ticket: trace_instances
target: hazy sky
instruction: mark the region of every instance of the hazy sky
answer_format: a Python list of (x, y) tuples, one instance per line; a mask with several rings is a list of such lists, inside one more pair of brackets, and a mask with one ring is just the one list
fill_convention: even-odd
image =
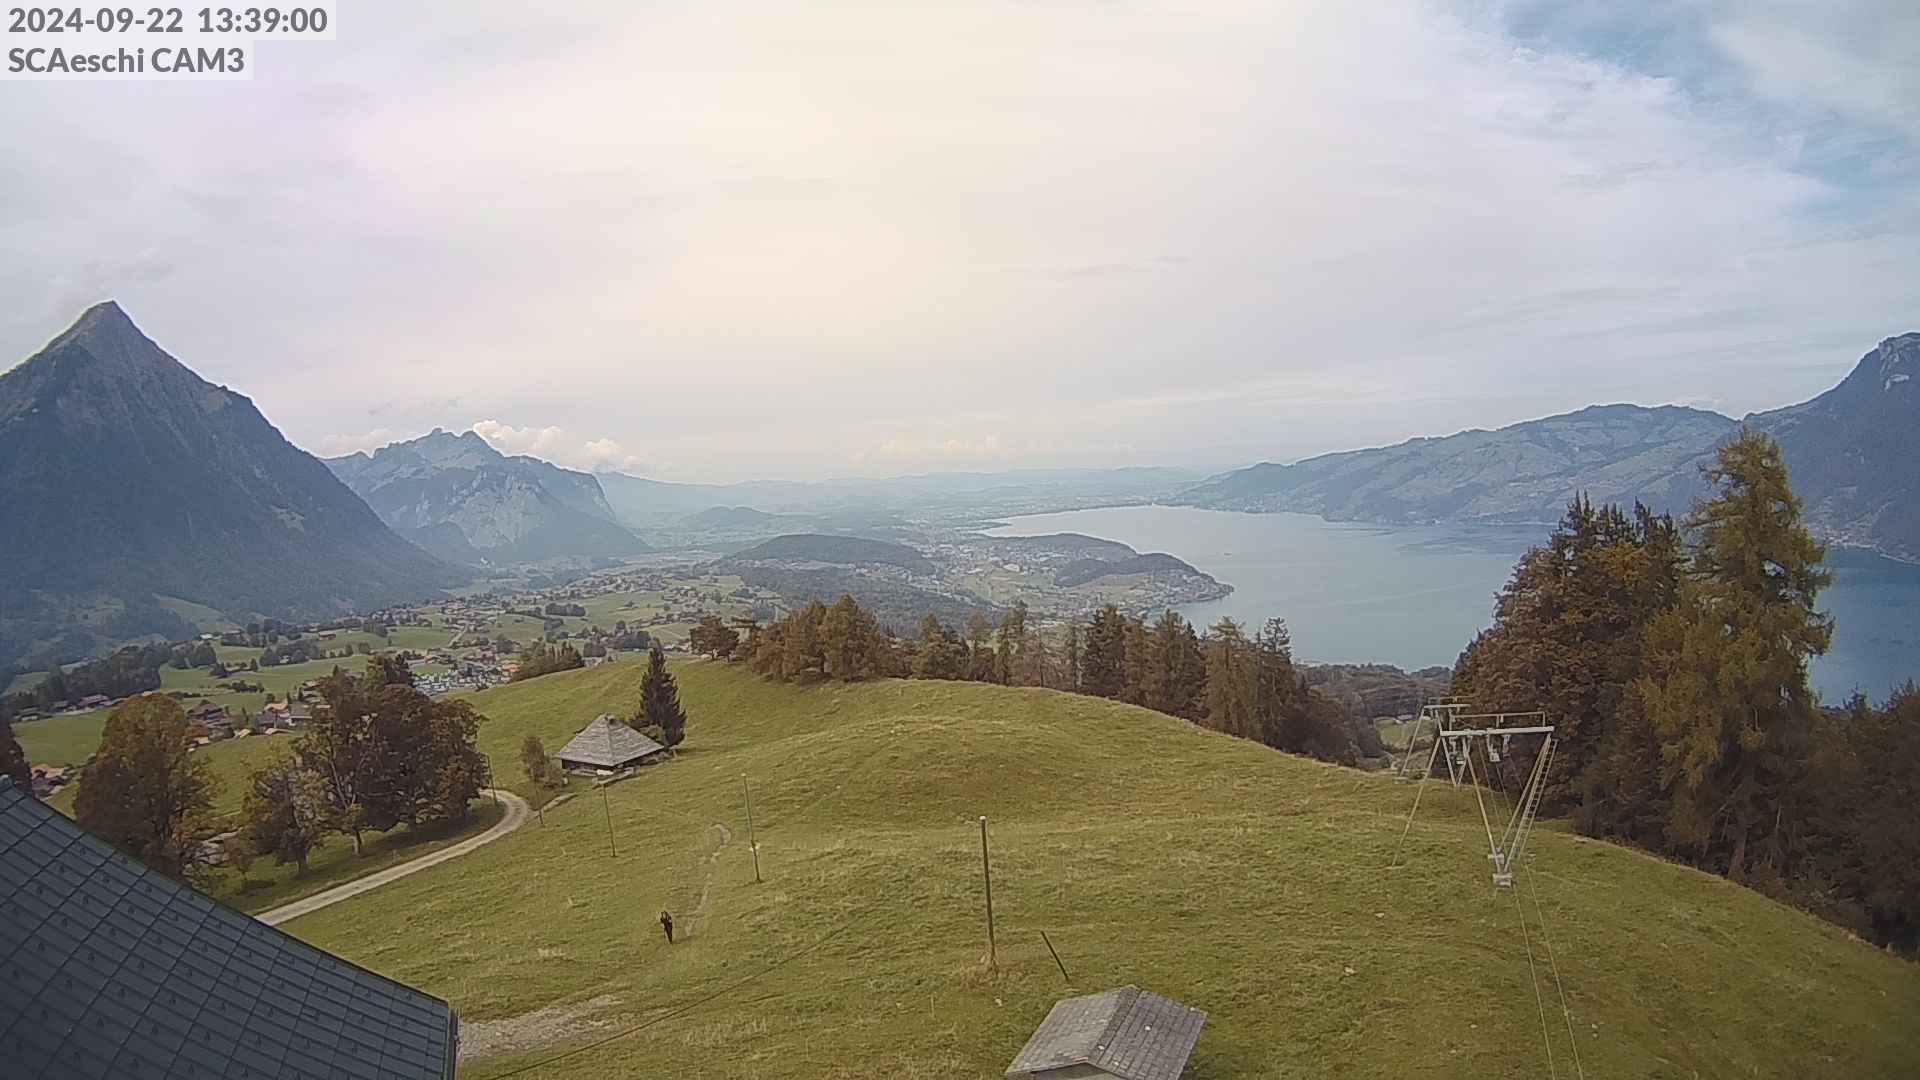
[(1490, 426), (1604, 401), (1681, 402), (1737, 414), (1802, 400), (1834, 383), (1880, 338), (1920, 328), (1920, 11), (1913, 0), (1178, 3), (922, 0), (651, 3), (628, 0), (342, 0), (338, 41), (261, 45), (251, 83), (6, 84), (0, 105), (0, 363), (24, 358), (94, 299), (115, 296), (156, 340), (205, 376), (249, 395), (296, 444), (331, 455), (446, 426), (569, 465), (703, 480), (1080, 464), (1240, 464)]

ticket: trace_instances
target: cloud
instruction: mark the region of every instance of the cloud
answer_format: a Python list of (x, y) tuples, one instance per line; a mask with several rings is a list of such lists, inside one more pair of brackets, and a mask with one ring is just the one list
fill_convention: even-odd
[(366, 7), (358, 31), (322, 48), (266, 51), (251, 83), (181, 85), (14, 83), (0, 102), (0, 355), (26, 356), (90, 301), (115, 294), (154, 337), (196, 369), (249, 395), (294, 440), (317, 446), (356, 423), (416, 431), (486, 416), (548, 452), (589, 468), (669, 456), (689, 478), (812, 477), (919, 461), (1173, 463), (1282, 458), (1514, 421), (1599, 401), (1721, 398), (1732, 413), (1785, 405), (1825, 390), (1872, 342), (1914, 327), (1912, 280), (1920, 279), (1920, 41), (1913, 6), (1894, 0), (1630, 0), (1605, 6), (1571, 0), (1377, 0), (1362, 4), (1022, 4), (1007, 0), (680, 5), (417, 0)]
[(581, 441), (569, 437), (562, 428), (555, 426), (540, 428), (518, 427), (487, 419), (474, 424), (471, 429), (501, 452), (511, 455), (529, 455), (566, 468), (595, 472), (653, 473), (671, 469), (671, 464), (629, 452), (613, 439), (604, 438)]

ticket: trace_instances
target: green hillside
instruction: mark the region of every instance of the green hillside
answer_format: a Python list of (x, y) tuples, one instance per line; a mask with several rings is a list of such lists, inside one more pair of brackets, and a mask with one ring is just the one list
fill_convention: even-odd
[[(1551, 967), (1530, 891), (1495, 892), (1488, 879), (1481, 822), (1470, 798), (1430, 784), (1401, 871), (1386, 870), (1413, 789), (1387, 779), (1293, 758), (1144, 710), (1041, 690), (913, 681), (793, 688), (714, 663), (676, 664), (692, 722), (682, 755), (623, 784), (573, 797), (521, 831), (471, 855), (288, 925), (313, 942), (452, 1000), (463, 1016), (463, 1045), (493, 1051), (465, 1075), (595, 1076), (996, 1078), (1065, 986), (1038, 933), (1051, 935), (1080, 993), (1135, 982), (1211, 1013), (1188, 1077), (1548, 1076), (1541, 1031), (1543, 1007), (1559, 1075), (1595, 1077), (1912, 1077), (1920, 1067), (1920, 969), (1738, 886), (1620, 848), (1551, 831), (1537, 837), (1532, 872), (1554, 952)], [(503, 775), (528, 730), (554, 748), (599, 711), (631, 709), (642, 664), (622, 664), (545, 677), (475, 695), (490, 719), (481, 741)], [(986, 970), (976, 814), (991, 815), (1000, 972)], [(754, 885), (739, 790), (750, 776), (765, 884)], [(1545, 999), (1537, 1002), (1517, 919), (1522, 901)], [(654, 918), (667, 907), (690, 939), (667, 947)], [(551, 1063), (547, 1057), (644, 1023), (646, 1028)], [(1556, 965), (1572, 1008), (1571, 1037), (1552, 980)]]

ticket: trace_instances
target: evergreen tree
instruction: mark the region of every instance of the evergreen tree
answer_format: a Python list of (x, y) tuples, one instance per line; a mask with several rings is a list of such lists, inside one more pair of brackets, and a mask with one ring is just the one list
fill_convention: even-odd
[(1078, 622), (1069, 621), (1062, 634), (1060, 663), (1062, 675), (1061, 688), (1071, 692), (1087, 692), (1083, 686), (1083, 654), (1082, 633)]
[(171, 697), (149, 694), (128, 699), (109, 713), (97, 756), (85, 772), (75, 804), (75, 818), (82, 826), (155, 869), (177, 878), (203, 859), (204, 842), (214, 833), (207, 821), (217, 783), (206, 762), (190, 754), (189, 724), (183, 708)]
[(1024, 600), (1018, 600), (1003, 619), (999, 629), (995, 654), (996, 681), (1010, 685), (1036, 685), (1025, 678), (1030, 674), (1027, 670), (1029, 649), (1027, 621), (1029, 610)]
[(1751, 847), (1760, 846), (1764, 864), (1777, 870), (1783, 858), (1781, 823), (1793, 818), (1794, 768), (1806, 755), (1817, 704), (1807, 682), (1807, 663), (1831, 642), (1831, 621), (1814, 606), (1830, 575), (1820, 565), (1826, 553), (1805, 528), (1777, 442), (1763, 433), (1744, 428), (1704, 471), (1713, 495), (1697, 503), (1691, 519), (1690, 574), (1676, 607), (1656, 620), (1648, 631), (1648, 674), (1634, 684), (1661, 740), (1664, 777), (1673, 789), (1669, 839), (1694, 854), (1697, 863), (1723, 870), (1736, 881), (1746, 878)]
[(1133, 616), (1125, 619), (1122, 633), (1123, 651), (1123, 680), (1120, 698), (1128, 703), (1146, 705), (1148, 701), (1148, 686), (1153, 650), (1151, 640), (1143, 617)]
[(1238, 622), (1227, 616), (1211, 627), (1205, 642), (1206, 680), (1204, 693), (1205, 725), (1214, 730), (1248, 739), (1258, 739), (1261, 733), (1258, 706), (1258, 662)]
[(668, 670), (664, 653), (657, 643), (649, 651), (648, 665), (642, 681), (640, 711), (631, 723), (637, 729), (658, 726), (663, 734), (660, 743), (672, 749), (684, 740), (687, 717), (679, 701), (676, 682)]
[(926, 679), (960, 679), (966, 676), (967, 658), (965, 648), (955, 632), (943, 624), (933, 615), (928, 614), (921, 621), (919, 645), (914, 661), (912, 677)]
[(1124, 689), (1126, 676), (1126, 645), (1127, 621), (1114, 604), (1108, 604), (1095, 614), (1088, 628), (1081, 660), (1079, 678), (1081, 691), (1093, 696), (1118, 698)]
[(968, 626), (968, 678), (973, 681), (989, 682), (996, 681), (997, 669), (997, 660), (994, 648), (992, 627), (985, 615), (977, 610), (970, 615)]
[(1198, 638), (1191, 625), (1177, 613), (1168, 610), (1157, 620), (1152, 630), (1147, 659), (1143, 704), (1158, 711), (1189, 719), (1199, 719), (1206, 680), (1206, 661)]
[(878, 676), (884, 672), (887, 664), (882, 643), (872, 614), (860, 608), (850, 595), (844, 595), (826, 613), (822, 621), (821, 644), (823, 674), (845, 682)]

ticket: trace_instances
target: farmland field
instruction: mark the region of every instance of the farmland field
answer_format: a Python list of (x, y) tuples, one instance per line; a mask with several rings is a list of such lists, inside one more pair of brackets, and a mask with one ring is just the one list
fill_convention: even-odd
[[(288, 924), (295, 934), (451, 1000), (463, 1016), (468, 1075), (495, 1076), (532, 1065), (544, 1076), (997, 1077), (1056, 997), (1134, 982), (1210, 1012), (1189, 1077), (1547, 1076), (1546, 1039), (1560, 1075), (1604, 1076), (1912, 1077), (1920, 1060), (1920, 969), (1744, 888), (1616, 846), (1545, 829), (1515, 892), (1489, 884), (1481, 824), (1470, 795), (1430, 785), (1400, 870), (1387, 870), (1414, 789), (1385, 778), (1297, 759), (1137, 708), (1042, 690), (917, 681), (799, 687), (769, 683), (717, 662), (676, 662), (691, 721), (683, 753), (624, 782), (548, 810), (545, 820), (461, 859)], [(533, 731), (552, 749), (598, 712), (631, 708), (641, 664), (615, 664), (497, 688), (473, 696), (488, 719), (481, 741), (497, 763)], [(977, 815), (990, 816), (999, 968), (986, 964)], [(763, 883), (755, 884), (740, 790), (751, 781)], [(671, 909), (687, 938), (669, 948), (652, 919)], [(645, 1022), (646, 1028), (558, 1061), (548, 1057)], [(1073, 991), (1039, 938), (1044, 929), (1058, 948)]]

